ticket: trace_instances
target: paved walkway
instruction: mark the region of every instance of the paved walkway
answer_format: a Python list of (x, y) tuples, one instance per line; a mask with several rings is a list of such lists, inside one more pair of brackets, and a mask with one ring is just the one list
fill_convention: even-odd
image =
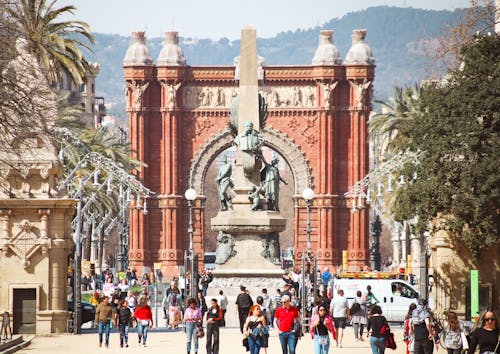
[[(130, 347), (120, 349), (119, 344), (119, 335), (116, 329), (112, 330), (109, 349), (99, 349), (97, 333), (94, 329), (84, 329), (81, 335), (62, 334), (45, 337), (36, 337), (28, 347), (17, 352), (19, 354), (55, 354), (59, 353), (80, 354), (86, 354), (99, 352), (108, 353), (142, 353), (163, 354), (167, 353), (178, 354), (185, 354), (185, 335), (183, 331), (171, 332), (161, 329), (153, 329), (148, 336), (147, 347), (138, 346), (136, 330), (132, 330), (129, 337)], [(219, 354), (246, 354), (241, 344), (241, 335), (238, 328), (220, 328), (220, 349)], [(362, 342), (355, 342), (352, 327), (347, 327), (344, 337), (343, 348), (336, 348), (334, 343), (330, 347), (330, 353), (355, 354), (370, 354), (371, 350), (367, 338)], [(314, 354), (313, 345), (310, 335), (306, 335), (299, 342), (297, 349), (297, 354)], [(405, 354), (405, 347), (402, 341), (402, 330), (394, 324), (393, 329), (398, 346), (395, 351), (387, 350), (386, 353)], [(269, 343), (268, 354), (281, 354), (281, 349), (276, 331), (272, 331)], [(200, 340), (199, 354), (205, 354), (206, 337)], [(260, 354), (265, 354), (262, 349)]]

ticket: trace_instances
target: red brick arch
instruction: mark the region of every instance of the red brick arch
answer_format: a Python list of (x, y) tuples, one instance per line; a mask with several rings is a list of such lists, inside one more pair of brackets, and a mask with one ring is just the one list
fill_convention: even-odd
[[(299, 196), (305, 187), (311, 186), (316, 194), (311, 212), (312, 227), (311, 244), (318, 253), (318, 265), (323, 266), (335, 266), (341, 263), (341, 250), (349, 250), (351, 267), (362, 267), (368, 263), (368, 208), (354, 214), (350, 212), (351, 200), (346, 200), (343, 195), (356, 182), (368, 173), (368, 145), (366, 125), (371, 109), (372, 92), (371, 86), (374, 76), (374, 65), (333, 65), (329, 66), (264, 66), (264, 80), (259, 83), (259, 89), (269, 104), (267, 124), (262, 133), (268, 145), (281, 154), (292, 169), (296, 191), (294, 222), (296, 255), (302, 252), (306, 246), (305, 219), (305, 203)], [(234, 78), (235, 68), (231, 66), (142, 66), (125, 66), (126, 91), (130, 126), (131, 149), (135, 157), (148, 164), (138, 172), (142, 180), (156, 195), (150, 202), (150, 212), (146, 216), (132, 209), (130, 221), (130, 265), (138, 268), (160, 262), (168, 273), (177, 273), (177, 267), (183, 263), (183, 255), (188, 246), (186, 201), (183, 192), (192, 185), (202, 195), (205, 171), (215, 157), (232, 143), (232, 136), (227, 130), (231, 97), (237, 92), (237, 83)], [(195, 230), (194, 239), (196, 250), (201, 255), (203, 248), (204, 201), (202, 196), (195, 202)], [(177, 94), (172, 96), (174, 86)]]

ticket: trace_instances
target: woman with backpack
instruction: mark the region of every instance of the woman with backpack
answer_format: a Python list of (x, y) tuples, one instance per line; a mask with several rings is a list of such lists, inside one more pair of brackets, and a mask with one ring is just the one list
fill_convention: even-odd
[(455, 312), (449, 312), (447, 316), (447, 320), (445, 323), (444, 328), (442, 334), (441, 344), (446, 348), (448, 354), (461, 354), (463, 345), (462, 340), (462, 329), (458, 320), (457, 316)]
[(363, 335), (364, 327), (367, 323), (367, 309), (366, 302), (362, 295), (361, 291), (358, 290), (356, 293), (356, 297), (353, 304), (350, 309), (351, 321), (354, 331), (356, 341), (363, 341)]

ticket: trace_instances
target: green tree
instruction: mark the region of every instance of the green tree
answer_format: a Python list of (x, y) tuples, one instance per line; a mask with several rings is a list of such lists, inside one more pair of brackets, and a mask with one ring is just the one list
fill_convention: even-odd
[(8, 7), (7, 12), (15, 26), (19, 37), (26, 40), (28, 50), (38, 61), (45, 70), (45, 74), (50, 84), (61, 83), (63, 73), (69, 75), (75, 83), (80, 84), (83, 80), (85, 72), (90, 69), (88, 63), (83, 56), (81, 48), (91, 49), (87, 45), (94, 42), (89, 26), (83, 21), (56, 21), (63, 15), (73, 12), (76, 8), (72, 6), (55, 7), (57, 0), (50, 1), (42, 0), (18, 0)]
[(389, 98), (388, 101), (375, 101), (381, 105), (382, 112), (372, 116), (369, 122), (369, 134), (371, 138), (378, 136), (378, 138), (389, 142), (386, 150), (390, 153), (401, 150), (404, 150), (408, 137), (397, 133), (406, 127), (421, 116), (420, 100), (421, 90), (420, 86), (416, 85), (404, 88), (394, 87), (394, 97)]
[(409, 177), (418, 171), (418, 177), (399, 193), (396, 205), (396, 218), (401, 220), (410, 219), (415, 215), (419, 216), (417, 228), (422, 231), (435, 221), (443, 221), (440, 226), (461, 238), (473, 255), (477, 258), (483, 250), (500, 241), (498, 229), (499, 224), (500, 166), (498, 162), (500, 140), (498, 135), (500, 130), (500, 66), (498, 60), (500, 56), (500, 39), (498, 35), (477, 36), (475, 40), (462, 48), (462, 64), (458, 70), (451, 72), (446, 81), (435, 85), (426, 87), (421, 96), (422, 114), (418, 121), (410, 121), (408, 125), (400, 130), (400, 134), (405, 137), (411, 151), (422, 151), (418, 166), (410, 164), (403, 169), (402, 173)]

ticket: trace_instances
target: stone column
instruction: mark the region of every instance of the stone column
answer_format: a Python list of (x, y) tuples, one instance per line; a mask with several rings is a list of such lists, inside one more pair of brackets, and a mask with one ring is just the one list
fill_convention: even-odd
[[(399, 235), (397, 231), (396, 231), (391, 235), (391, 239), (393, 247), (393, 260), (392, 264), (397, 266), (398, 268), (401, 261), (400, 252), (400, 244)], [(403, 257), (405, 257), (404, 255), (403, 253)]]

